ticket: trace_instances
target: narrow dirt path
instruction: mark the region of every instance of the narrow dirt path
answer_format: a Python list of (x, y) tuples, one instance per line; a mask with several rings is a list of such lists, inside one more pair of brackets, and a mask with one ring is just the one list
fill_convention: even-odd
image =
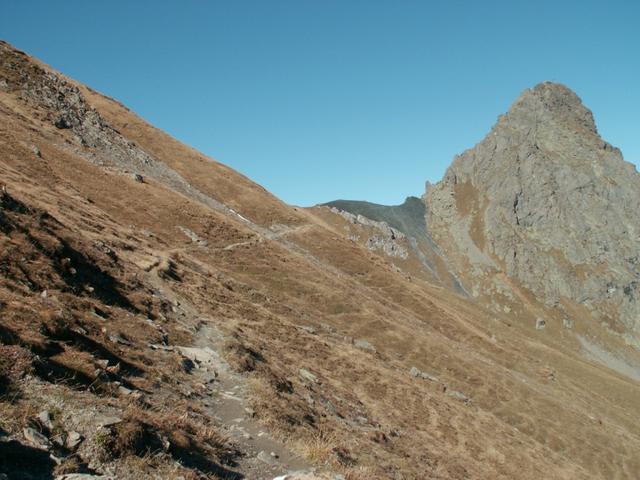
[(288, 450), (285, 445), (271, 437), (267, 431), (254, 419), (252, 410), (248, 408), (246, 400), (247, 386), (243, 377), (232, 371), (219, 355), (224, 339), (212, 324), (204, 324), (196, 334), (196, 347), (207, 354), (208, 363), (202, 362), (201, 367), (193, 371), (203, 384), (209, 386), (211, 402), (205, 404), (211, 415), (228, 428), (227, 433), (247, 456), (240, 460), (240, 470), (249, 478), (258, 480), (267, 479), (290, 472), (306, 469), (310, 466), (305, 461)]
[(225, 340), (221, 332), (216, 328), (214, 320), (208, 316), (199, 312), (194, 306), (171, 290), (170, 286), (151, 272), (149, 279), (165, 298), (177, 305), (178, 313), (181, 318), (181, 324), (191, 331), (195, 340), (193, 345), (170, 346), (161, 348), (175, 351), (192, 361), (194, 365), (191, 374), (194, 385), (200, 385), (203, 398), (200, 405), (223, 426), (224, 432), (245, 456), (238, 459), (238, 466), (233, 469), (244, 475), (247, 480), (268, 480), (293, 472), (310, 471), (310, 465), (302, 458), (294, 454), (282, 443), (273, 438), (260, 423), (253, 418), (254, 413), (248, 406), (247, 398), (248, 386), (245, 378), (233, 371), (220, 354)]

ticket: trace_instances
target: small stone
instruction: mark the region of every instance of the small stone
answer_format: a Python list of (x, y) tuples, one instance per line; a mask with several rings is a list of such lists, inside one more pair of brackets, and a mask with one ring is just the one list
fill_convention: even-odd
[(109, 363), (109, 361), (105, 359), (100, 359), (95, 361), (96, 364), (103, 369), (106, 369)]
[(23, 429), (23, 433), (26, 440), (35, 447), (48, 450), (48, 449), (52, 448), (52, 444), (49, 439), (36, 430), (30, 427), (28, 427)]
[(75, 449), (83, 440), (83, 439), (82, 435), (77, 432), (73, 431), (72, 431), (68, 433), (67, 438), (65, 444), (66, 447), (71, 450)]
[(162, 444), (163, 449), (166, 453), (167, 452), (170, 450), (171, 444), (170, 440), (165, 436), (163, 434), (160, 439)]
[(358, 348), (369, 351), (375, 352), (376, 350), (374, 346), (370, 344), (367, 340), (361, 339), (357, 339), (354, 341), (354, 345)]
[(564, 319), (563, 320), (563, 327), (567, 329), (572, 329), (573, 327), (573, 320), (566, 318)]
[(537, 317), (535, 326), (536, 330), (541, 330), (545, 328), (546, 326), (546, 322), (545, 320), (541, 318), (538, 318)]
[(116, 333), (117, 334), (110, 334), (109, 333), (108, 338), (112, 343), (116, 343), (129, 346), (132, 344), (121, 335)]
[(255, 410), (249, 407), (245, 408), (245, 411), (249, 417), (254, 418), (256, 414)]
[(309, 370), (302, 368), (300, 369), (299, 370), (299, 375), (304, 379), (314, 383), (318, 383), (318, 377), (309, 371)]
[(448, 396), (453, 398), (457, 400), (463, 401), (465, 403), (469, 403), (471, 399), (468, 396), (461, 392), (454, 390), (448, 390), (447, 393)]
[(414, 367), (411, 368), (409, 372), (411, 376), (435, 382), (439, 381), (438, 380), (438, 378), (430, 374), (423, 372), (414, 366)]
[(305, 325), (296, 325), (296, 328), (299, 330), (306, 332), (310, 334), (315, 334), (316, 332), (316, 331), (313, 327)]
[(120, 417), (112, 416), (105, 416), (100, 419), (98, 423), (100, 426), (105, 427), (111, 426), (122, 422), (122, 420)]
[(278, 463), (277, 460), (268, 453), (264, 451), (260, 451), (257, 456), (258, 459), (265, 463), (270, 465), (274, 465)]
[(43, 298), (47, 298), (48, 294), (47, 290), (46, 289), (42, 291), (40, 295), (42, 299)]
[(53, 429), (53, 424), (51, 418), (50, 412), (46, 410), (44, 410), (38, 414), (37, 418), (42, 425), (48, 429), (51, 430)]
[(40, 149), (35, 145), (31, 145), (30, 148), (32, 152), (35, 155), (39, 158), (42, 158), (42, 155)]
[(136, 182), (140, 183), (144, 183), (144, 177), (142, 175), (138, 174), (133, 174), (133, 178)]
[(119, 386), (118, 389), (118, 393), (123, 396), (128, 396), (132, 394), (133, 392), (133, 390), (123, 386)]

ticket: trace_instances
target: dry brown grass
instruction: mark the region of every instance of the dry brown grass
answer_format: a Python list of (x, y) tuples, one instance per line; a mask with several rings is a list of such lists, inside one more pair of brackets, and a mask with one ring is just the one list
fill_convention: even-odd
[(0, 399), (0, 429), (6, 432), (17, 435), (21, 434), (23, 428), (27, 427), (37, 415), (39, 411), (39, 406), (26, 399), (21, 399), (11, 396)]
[(318, 465), (326, 465), (334, 463), (335, 455), (335, 450), (339, 445), (339, 438), (335, 433), (331, 433), (320, 431), (309, 431), (307, 434), (291, 442), (291, 449), (308, 460), (313, 464)]
[(125, 412), (125, 418), (134, 425), (147, 425), (160, 435), (165, 437), (175, 446), (181, 449), (197, 448), (208, 449), (223, 454), (229, 453), (225, 446), (229, 438), (220, 434), (219, 429), (211, 423), (209, 418), (191, 409), (188, 402), (178, 402), (174, 405), (151, 409), (144, 409), (137, 405), (129, 405)]

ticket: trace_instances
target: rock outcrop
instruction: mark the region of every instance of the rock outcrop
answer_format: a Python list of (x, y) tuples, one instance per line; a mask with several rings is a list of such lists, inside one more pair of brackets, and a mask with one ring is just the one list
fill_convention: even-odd
[(505, 273), (547, 306), (561, 306), (567, 300), (586, 307), (596, 317), (617, 331), (636, 332), (640, 329), (640, 226), (640, 178), (633, 165), (623, 160), (620, 150), (603, 140), (598, 133), (592, 114), (572, 91), (560, 84), (545, 82), (523, 93), (480, 143), (455, 158), (442, 181), (431, 187), (425, 196), (428, 206), (427, 220), (429, 231), (464, 278), (463, 283), (475, 296), (490, 295), (500, 290), (507, 298), (510, 294), (496, 274)]
[(369, 237), (366, 243), (367, 248), (371, 250), (381, 250), (386, 256), (405, 258), (408, 256), (408, 251), (397, 241), (405, 239), (405, 235), (401, 232), (389, 226), (386, 222), (373, 220), (364, 216), (359, 214), (355, 214), (332, 207), (332, 212), (340, 215), (351, 223), (365, 226), (372, 227), (377, 233)]

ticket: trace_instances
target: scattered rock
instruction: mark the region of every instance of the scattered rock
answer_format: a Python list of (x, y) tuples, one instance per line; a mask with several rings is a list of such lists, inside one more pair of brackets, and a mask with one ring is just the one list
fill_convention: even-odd
[(29, 427), (23, 429), (23, 433), (26, 440), (32, 445), (38, 448), (48, 450), (52, 448), (52, 444), (49, 439), (33, 428)]
[(73, 431), (72, 431), (68, 433), (65, 443), (66, 448), (70, 449), (68, 450), (73, 450), (78, 447), (83, 440), (83, 439), (82, 435), (77, 432)]
[[(354, 214), (335, 207), (331, 207), (331, 211), (341, 216), (351, 223), (371, 227), (380, 232), (367, 239), (366, 246), (369, 250), (382, 250), (385, 255), (392, 257), (408, 258), (408, 252), (406, 248), (397, 242), (406, 238), (403, 233), (391, 227), (385, 222), (372, 220), (360, 214)], [(357, 236), (352, 238), (356, 240)]]
[(49, 430), (53, 430), (53, 423), (51, 419), (51, 415), (49, 411), (45, 410), (38, 414), (37, 418), (40, 423)]
[(110, 333), (112, 334), (108, 334), (107, 338), (113, 343), (121, 344), (122, 345), (131, 346), (132, 344), (120, 334), (116, 333)]
[(208, 347), (203, 348), (191, 347), (176, 347), (182, 356), (200, 365), (207, 364), (211, 364), (215, 363), (218, 359), (218, 355), (215, 351)]
[(299, 375), (304, 379), (313, 383), (319, 383), (317, 376), (312, 373), (309, 370), (302, 368), (300, 369), (299, 370)]
[(312, 326), (300, 325), (296, 325), (296, 328), (299, 330), (306, 332), (310, 334), (315, 334), (316, 332), (315, 328), (311, 327)]
[(99, 419), (97, 423), (101, 426), (103, 427), (107, 427), (123, 422), (122, 418), (114, 416), (104, 416)]
[(367, 340), (361, 339), (358, 339), (354, 340), (354, 345), (358, 348), (369, 351), (373, 352), (377, 352), (374, 346), (370, 344)]
[(541, 318), (538, 318), (537, 317), (535, 326), (536, 330), (541, 330), (545, 328), (546, 326), (546, 322), (545, 320)]
[(434, 376), (424, 372), (420, 370), (414, 366), (414, 367), (411, 368), (409, 372), (411, 376), (435, 382), (438, 382), (438, 378)]
[(278, 461), (273, 456), (268, 453), (264, 451), (260, 451), (257, 456), (258, 459), (265, 463), (270, 465), (274, 465), (278, 464)]
[(105, 369), (108, 367), (109, 361), (105, 359), (99, 359), (95, 361), (96, 365), (98, 365), (100, 368)]
[(132, 394), (133, 392), (134, 391), (130, 389), (121, 385), (118, 388), (118, 393), (123, 396), (127, 396)]
[(472, 399), (463, 393), (455, 390), (447, 390), (446, 394), (448, 396), (465, 403), (469, 403)]
[(35, 145), (32, 145), (31, 144), (30, 149), (35, 156), (39, 158), (42, 158), (42, 154), (40, 149)]

